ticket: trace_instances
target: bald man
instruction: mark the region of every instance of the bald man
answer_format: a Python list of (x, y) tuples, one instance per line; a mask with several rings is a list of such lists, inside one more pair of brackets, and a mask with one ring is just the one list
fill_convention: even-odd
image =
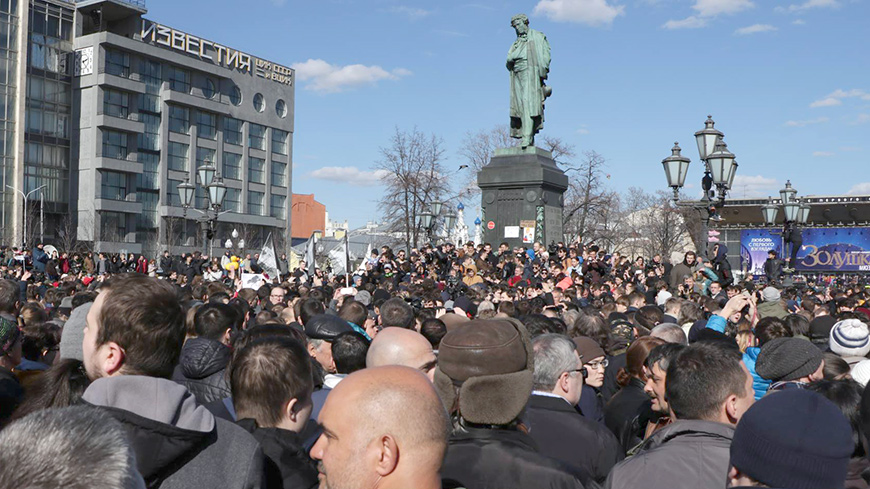
[(419, 370), (429, 377), (430, 381), (434, 381), (434, 369), (437, 364), (437, 359), (434, 353), (430, 342), (423, 336), (415, 331), (402, 328), (384, 328), (374, 339), (369, 348), (366, 358), (366, 367), (370, 368), (391, 365), (399, 365), (413, 368)]
[(319, 416), (323, 432), (310, 451), (310, 456), (318, 462), (320, 489), (369, 489), (376, 486), (381, 489), (441, 489), (439, 472), (446, 450), (450, 424), (447, 414), (433, 386), (421, 372), (401, 365), (362, 369), (348, 376), (332, 390)]

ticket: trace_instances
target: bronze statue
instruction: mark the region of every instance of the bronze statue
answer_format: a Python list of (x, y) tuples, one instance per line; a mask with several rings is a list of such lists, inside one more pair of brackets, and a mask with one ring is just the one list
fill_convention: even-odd
[(552, 89), (545, 84), (549, 72), (550, 56), (550, 47), (545, 35), (538, 31), (529, 28), (529, 20), (525, 14), (518, 14), (511, 19), (511, 24), (517, 32), (517, 38), (509, 50), (506, 66), (510, 73), (511, 90), (510, 95), (510, 121), (511, 137), (521, 139), (522, 148), (534, 145), (534, 135), (543, 128), (545, 99), (552, 93)]

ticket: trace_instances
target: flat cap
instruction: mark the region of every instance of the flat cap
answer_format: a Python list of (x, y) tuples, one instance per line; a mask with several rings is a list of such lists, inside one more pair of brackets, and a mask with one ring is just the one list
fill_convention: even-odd
[(331, 341), (335, 339), (340, 334), (353, 331), (353, 328), (344, 320), (337, 316), (326, 314), (318, 314), (311, 317), (308, 322), (304, 325), (304, 329), (306, 336), (311, 339), (317, 339)]

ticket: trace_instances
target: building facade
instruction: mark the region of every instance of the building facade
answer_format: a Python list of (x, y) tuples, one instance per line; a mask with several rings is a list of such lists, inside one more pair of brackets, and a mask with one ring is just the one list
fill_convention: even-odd
[[(95, 249), (111, 252), (149, 253), (168, 248), (174, 252), (208, 248), (202, 214), (209, 206), (205, 182), (197, 182), (196, 169), (211, 163), (228, 189), (211, 243), (219, 247), (236, 228), (252, 249), (260, 246), (270, 232), (280, 244), (291, 236), (292, 139), (294, 119), (294, 72), (288, 68), (144, 18), (146, 11), (143, 0), (84, 0), (73, 3), (56, 0), (18, 0), (18, 9), (3, 10), (7, 0), (0, 0), (0, 30), (4, 19), (28, 34), (25, 70), (21, 70), (21, 45), (8, 36), (5, 50), (0, 32), (0, 64), (5, 54), (7, 71), (17, 62), (24, 77), (0, 79), (0, 93), (16, 93), (26, 110), (25, 116), (9, 110), (3, 122), (20, 140), (18, 154), (0, 151), (4, 182), (26, 193), (39, 189), (29, 200), (28, 214), (39, 208), (46, 241), (69, 245), (72, 240), (91, 243)], [(3, 192), (2, 218), (5, 242), (37, 239), (34, 216), (24, 216), (21, 193)], [(182, 206), (177, 186), (187, 180), (197, 188), (190, 210)], [(31, 217), (23, 234), (25, 217)]]

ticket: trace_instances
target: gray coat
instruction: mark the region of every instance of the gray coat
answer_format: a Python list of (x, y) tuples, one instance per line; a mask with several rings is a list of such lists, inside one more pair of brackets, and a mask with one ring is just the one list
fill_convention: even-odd
[(122, 424), (135, 453), (139, 470), (149, 487), (188, 489), (203, 488), (250, 489), (263, 487), (264, 457), (258, 442), (242, 428), (222, 419), (216, 418), (204, 407), (196, 403), (194, 396), (184, 387), (170, 380), (143, 376), (124, 375), (98, 379), (88, 387), (83, 396), (85, 402), (100, 407)]
[(659, 430), (642, 444), (637, 454), (616, 465), (610, 474), (605, 485), (605, 489), (632, 489), (636, 488), (653, 489), (698, 488), (710, 489), (725, 488), (730, 457), (730, 444), (735, 429), (731, 426), (711, 421), (691, 420), (682, 420)]

